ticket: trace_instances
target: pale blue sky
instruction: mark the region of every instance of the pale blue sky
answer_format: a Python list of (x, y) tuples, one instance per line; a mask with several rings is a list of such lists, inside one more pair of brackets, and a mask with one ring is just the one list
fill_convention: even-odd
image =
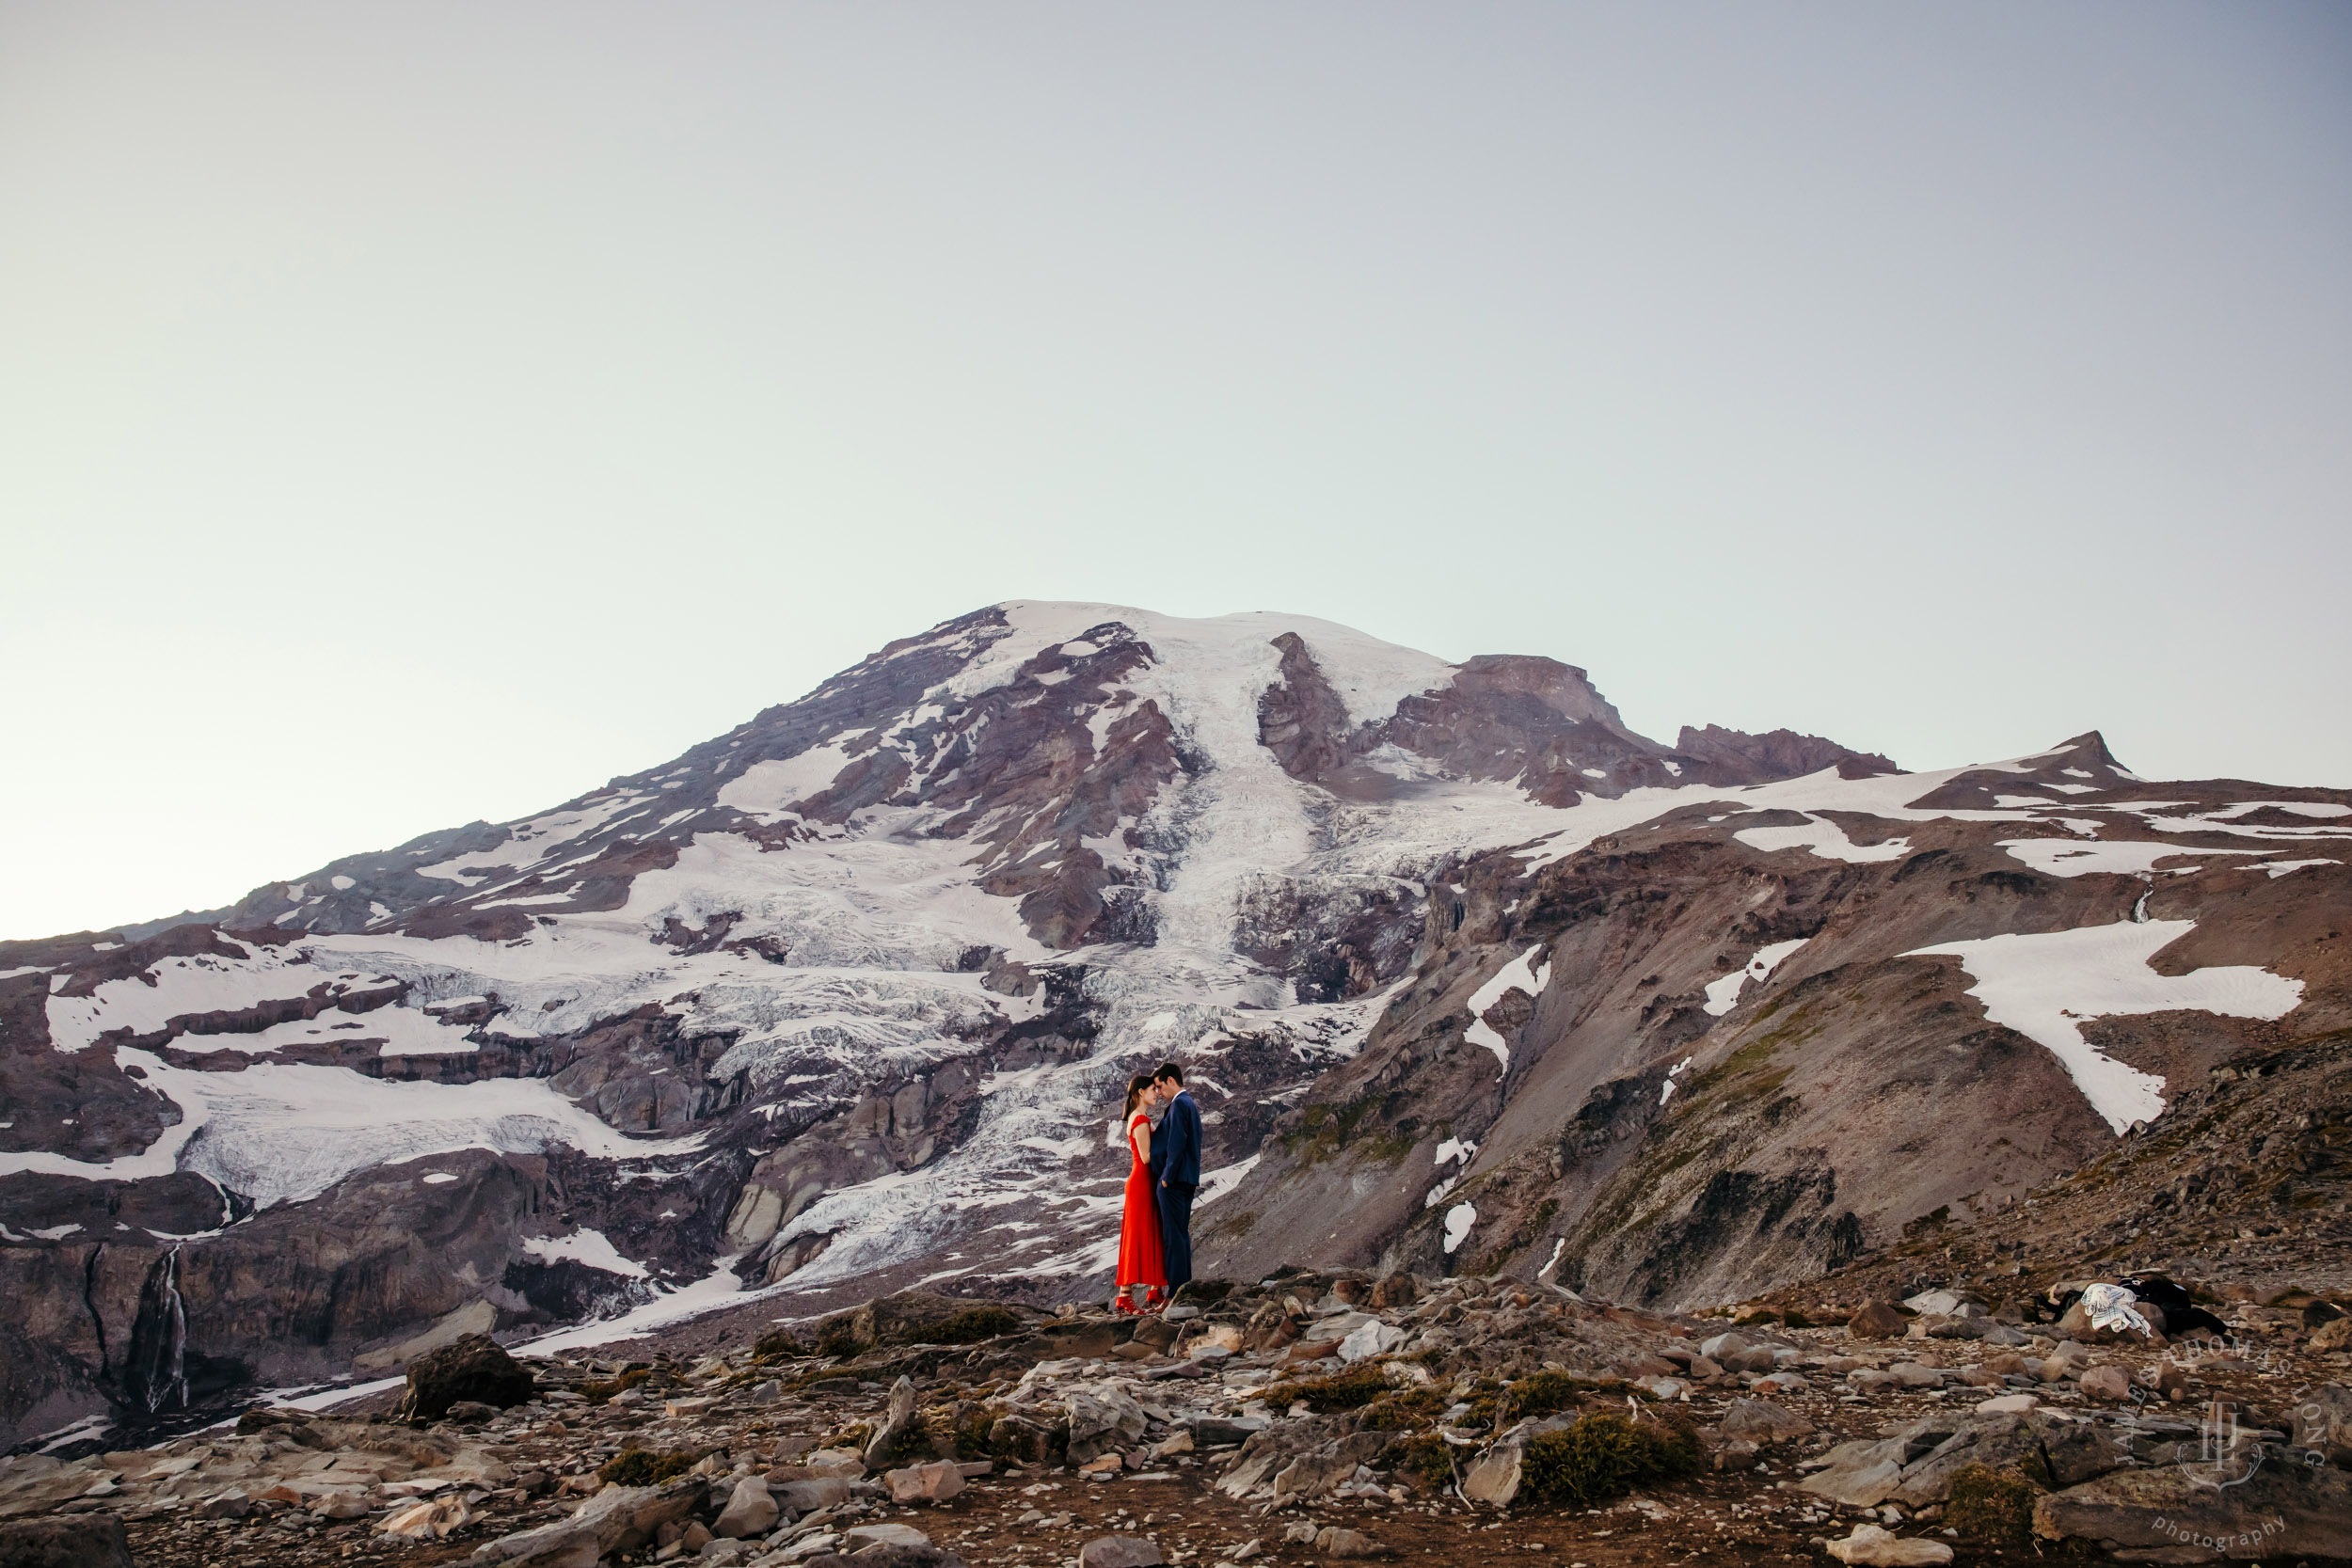
[(1313, 613), (1440, 654), (1541, 652), (1584, 665), (1634, 725), (1667, 739), (1682, 721), (1807, 729), (1922, 767), (2015, 754), (2095, 725), (2143, 773), (2352, 785), (2344, 610), (2352, 559), (2352, 9), (2339, 5), (1423, 4), (121, 4), (0, 0), (0, 936), (150, 918), (448, 823), (524, 813), (675, 753), (905, 633), (1005, 596), (1106, 599), (1197, 615), (1264, 608)]

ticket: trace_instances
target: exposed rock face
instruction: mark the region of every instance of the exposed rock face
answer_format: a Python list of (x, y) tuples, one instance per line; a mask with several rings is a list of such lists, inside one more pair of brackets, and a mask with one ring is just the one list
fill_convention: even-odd
[(1755, 736), (1709, 724), (1703, 729), (1684, 726), (1675, 750), (1708, 764), (1700, 781), (1711, 784), (1741, 783), (1797, 777), (1835, 768), (1842, 777), (1852, 778), (1899, 771), (1892, 760), (1875, 753), (1858, 753), (1827, 739), (1780, 729)]
[[(677, 758), (517, 823), (467, 825), (267, 886), (204, 918), (0, 946), (0, 1286), (24, 1307), (0, 1327), (0, 1442), (56, 1430), (91, 1412), (167, 1418), (246, 1385), (398, 1370), (453, 1339), (622, 1312), (682, 1286), (784, 1285), (811, 1317), (923, 1277), (964, 1299), (1091, 1296), (1122, 1166), (1103, 1135), (1126, 1072), (1174, 1056), (1192, 1069), (1208, 1147), (1195, 1233), (1204, 1276), (1299, 1263), (1505, 1273), (1659, 1306), (1723, 1299), (1853, 1260), (1942, 1212), (1960, 1225), (2103, 1151), (2226, 1059), (2352, 1023), (2343, 943), (2352, 793), (2135, 781), (2093, 735), (2017, 762), (1916, 776), (1815, 736), (1687, 729), (1671, 749), (1634, 734), (1579, 668), (1515, 655), (1449, 664), (1299, 616), (1186, 621), (1111, 607), (1009, 603), (943, 623)], [(2068, 943), (2035, 970), (2078, 976), (2047, 997), (2003, 989), (2010, 941)]]

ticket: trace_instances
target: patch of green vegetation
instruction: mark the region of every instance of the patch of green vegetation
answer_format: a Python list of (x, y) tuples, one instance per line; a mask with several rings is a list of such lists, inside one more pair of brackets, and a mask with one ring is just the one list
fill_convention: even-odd
[(1971, 1463), (1954, 1473), (1945, 1516), (1947, 1525), (1967, 1539), (1999, 1546), (2023, 1547), (2033, 1545), (2033, 1510), (2038, 1488), (2014, 1467), (1998, 1471), (1979, 1463)]
[(755, 1357), (761, 1360), (793, 1358), (803, 1356), (808, 1352), (788, 1330), (778, 1328), (761, 1336), (754, 1342), (753, 1351)]
[(898, 1337), (903, 1343), (968, 1344), (1015, 1331), (1022, 1325), (1017, 1314), (1000, 1307), (987, 1306), (966, 1308), (926, 1329), (911, 1329)]
[(589, 1403), (598, 1405), (605, 1403), (614, 1395), (642, 1383), (651, 1377), (653, 1370), (649, 1366), (626, 1370), (612, 1380), (589, 1383), (580, 1386), (580, 1391)]
[(918, 1412), (906, 1425), (891, 1434), (890, 1439), (878, 1453), (869, 1456), (869, 1460), (887, 1465), (896, 1465), (930, 1449), (930, 1433), (924, 1417)]
[(1381, 1366), (1367, 1363), (1328, 1376), (1279, 1383), (1268, 1389), (1265, 1398), (1270, 1405), (1279, 1409), (1303, 1400), (1313, 1413), (1326, 1414), (1362, 1407), (1389, 1392), (1389, 1385)]
[(990, 1433), (1003, 1411), (995, 1407), (983, 1405), (971, 1405), (962, 1410), (952, 1426), (952, 1435), (960, 1452), (968, 1455), (990, 1452)]
[(1361, 1155), (1378, 1163), (1395, 1164), (1412, 1150), (1411, 1137), (1375, 1123), (1359, 1142), (1356, 1133), (1377, 1111), (1386, 1098), (1385, 1094), (1368, 1094), (1340, 1107), (1318, 1103), (1306, 1108), (1298, 1126), (1280, 1134), (1283, 1147), (1301, 1165), (1310, 1165), (1338, 1153), (1343, 1147), (1353, 1145)]
[(1259, 1215), (1254, 1210), (1238, 1213), (1217, 1223), (1211, 1227), (1214, 1232), (1239, 1237), (1248, 1234), (1257, 1222)]
[(1538, 1436), (1526, 1448), (1522, 1474), (1527, 1488), (1539, 1501), (1584, 1506), (1629, 1492), (1635, 1487), (1696, 1473), (1704, 1460), (1703, 1449), (1694, 1432), (1686, 1426), (1657, 1419), (1632, 1420), (1611, 1410), (1585, 1414), (1569, 1429)]
[(1453, 1479), (1454, 1469), (1450, 1448), (1443, 1438), (1434, 1433), (1426, 1433), (1391, 1444), (1380, 1456), (1381, 1466), (1408, 1476), (1423, 1486), (1441, 1487)]
[(703, 1456), (699, 1450), (674, 1450), (658, 1454), (641, 1448), (629, 1448), (607, 1462), (596, 1472), (600, 1481), (626, 1486), (642, 1486), (657, 1484), (687, 1473)]
[(1359, 1421), (1361, 1430), (1406, 1432), (1426, 1427), (1434, 1423), (1451, 1402), (1436, 1390), (1423, 1388), (1391, 1393), (1375, 1399), (1365, 1410)]
[(1620, 1380), (1598, 1380), (1581, 1378), (1562, 1371), (1543, 1370), (1519, 1378), (1505, 1387), (1498, 1405), (1507, 1420), (1546, 1417), (1578, 1405), (1581, 1394), (1603, 1391), (1613, 1392), (1624, 1386)]
[(849, 1323), (844, 1322), (822, 1328), (815, 1346), (818, 1355), (835, 1358), (844, 1358), (855, 1355), (860, 1348), (854, 1333)]

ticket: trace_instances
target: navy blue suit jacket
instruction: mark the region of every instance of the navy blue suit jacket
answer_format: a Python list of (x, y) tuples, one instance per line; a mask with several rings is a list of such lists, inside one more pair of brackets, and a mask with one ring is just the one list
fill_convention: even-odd
[(1156, 1168), (1159, 1180), (1171, 1185), (1197, 1187), (1200, 1181), (1200, 1117), (1197, 1105), (1187, 1092), (1180, 1092), (1164, 1115), (1161, 1131), (1166, 1142)]

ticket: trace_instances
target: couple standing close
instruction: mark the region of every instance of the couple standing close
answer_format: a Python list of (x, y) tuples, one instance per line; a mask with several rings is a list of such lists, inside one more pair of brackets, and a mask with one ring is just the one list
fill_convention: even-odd
[(1174, 1291), (1192, 1278), (1189, 1227), (1193, 1201), (1199, 1184), (1201, 1120), (1196, 1103), (1184, 1090), (1181, 1068), (1168, 1062), (1152, 1074), (1133, 1076), (1127, 1089), (1123, 1124), (1133, 1158), (1126, 1189), (1118, 1263), (1116, 1307), (1129, 1313), (1155, 1311), (1168, 1306)]

